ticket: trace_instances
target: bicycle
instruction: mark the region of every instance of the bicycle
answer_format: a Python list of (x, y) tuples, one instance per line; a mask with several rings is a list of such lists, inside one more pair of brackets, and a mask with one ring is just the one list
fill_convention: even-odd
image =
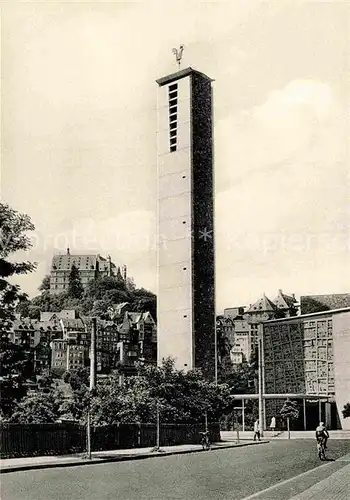
[(203, 450), (208, 451), (211, 449), (211, 444), (209, 434), (208, 432), (201, 432), (200, 434), (202, 435), (201, 442), (201, 443)]
[(317, 441), (317, 448), (318, 456), (320, 460), (326, 460), (325, 446), (325, 442), (324, 438), (319, 438)]

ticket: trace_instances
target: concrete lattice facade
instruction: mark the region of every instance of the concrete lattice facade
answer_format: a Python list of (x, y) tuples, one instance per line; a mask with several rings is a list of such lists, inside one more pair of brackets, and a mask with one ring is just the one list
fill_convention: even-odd
[[(263, 325), (264, 377), (265, 394), (301, 394), (320, 397), (322, 405), (312, 418), (312, 426), (319, 419), (326, 421), (330, 428), (340, 427), (348, 428), (350, 424), (342, 416), (341, 411), (345, 403), (349, 401), (350, 373), (350, 309), (345, 309), (301, 316), (280, 320), (269, 321)], [(271, 416), (278, 414), (279, 408), (283, 403), (282, 399), (273, 401), (266, 401), (266, 411), (268, 420)]]
[(175, 358), (177, 367), (185, 370), (198, 367), (210, 378), (214, 377), (215, 365), (215, 308), (214, 273), (213, 183), (212, 118), (212, 94), (211, 79), (190, 68), (158, 80), (157, 162), (158, 168), (158, 227), (160, 244), (158, 251), (158, 362), (169, 356)]

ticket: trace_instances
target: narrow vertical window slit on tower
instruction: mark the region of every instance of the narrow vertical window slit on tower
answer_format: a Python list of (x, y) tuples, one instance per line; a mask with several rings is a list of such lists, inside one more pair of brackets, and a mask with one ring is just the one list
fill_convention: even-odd
[(176, 83), (169, 86), (168, 89), (169, 95), (168, 93), (169, 101), (169, 144), (170, 152), (175, 152), (177, 148), (177, 123), (178, 101), (178, 87), (177, 83)]

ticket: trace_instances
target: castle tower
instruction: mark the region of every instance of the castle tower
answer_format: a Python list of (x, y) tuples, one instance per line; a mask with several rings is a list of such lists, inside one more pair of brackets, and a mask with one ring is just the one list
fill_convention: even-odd
[(176, 358), (176, 366), (181, 369), (201, 368), (206, 377), (213, 379), (215, 375), (215, 290), (214, 257), (213, 176), (212, 97), (212, 79), (192, 68), (188, 68), (158, 79), (157, 130), (158, 204), (158, 281), (157, 315), (158, 319), (158, 362), (169, 356)]

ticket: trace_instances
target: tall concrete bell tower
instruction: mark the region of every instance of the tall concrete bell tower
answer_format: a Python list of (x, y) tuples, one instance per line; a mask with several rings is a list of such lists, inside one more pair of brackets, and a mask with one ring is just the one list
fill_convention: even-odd
[(207, 378), (214, 379), (216, 362), (215, 308), (214, 234), (213, 199), (213, 160), (212, 79), (189, 67), (157, 80), (158, 86), (157, 115), (158, 219), (158, 239), (159, 243), (157, 264), (158, 278), (158, 362), (169, 356), (175, 358), (177, 368), (186, 370), (199, 367)]

